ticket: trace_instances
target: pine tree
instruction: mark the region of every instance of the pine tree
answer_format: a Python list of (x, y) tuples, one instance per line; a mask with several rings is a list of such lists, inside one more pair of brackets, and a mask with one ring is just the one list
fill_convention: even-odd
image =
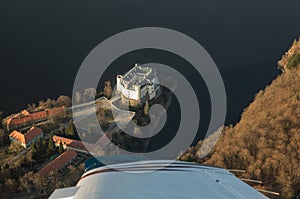
[(53, 140), (52, 137), (51, 137), (48, 142), (48, 149), (51, 151), (55, 151), (55, 145)]
[(105, 84), (103, 91), (103, 94), (107, 97), (105, 98), (109, 98), (107, 99), (111, 98), (112, 94), (112, 90), (111, 83), (110, 81), (106, 81)]
[(62, 134), (65, 134), (66, 130), (65, 126), (62, 126), (61, 130)]
[(41, 145), (43, 145), (42, 140), (41, 138), (40, 138), (36, 140), (34, 144), (35, 149), (35, 153), (33, 154), (35, 154), (35, 158), (38, 159), (40, 159), (41, 158), (43, 146)]
[(62, 142), (60, 142), (58, 150), (58, 153), (61, 154), (65, 151), (64, 150)]
[(58, 150), (56, 148), (53, 140), (52, 137), (48, 140), (48, 146), (46, 151), (46, 155), (49, 157), (51, 155)]
[(33, 142), (31, 145), (31, 150), (33, 157), (36, 156), (37, 152), (37, 149), (36, 142)]
[(77, 129), (76, 128), (74, 123), (72, 122), (71, 121), (68, 125), (68, 127), (66, 129), (65, 135), (66, 135), (71, 138), (74, 139), (78, 139)]
[(46, 140), (42, 140), (41, 143), (41, 147), (40, 152), (43, 157), (46, 153), (48, 143), (48, 139)]

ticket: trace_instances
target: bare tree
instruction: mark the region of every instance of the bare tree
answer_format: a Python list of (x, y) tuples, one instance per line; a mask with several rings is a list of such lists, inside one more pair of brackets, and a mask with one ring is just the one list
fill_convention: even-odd
[(83, 98), (85, 102), (89, 102), (90, 101), (95, 100), (96, 90), (95, 88), (88, 88), (84, 90), (83, 94)]
[(6, 180), (4, 186), (5, 184), (6, 190), (8, 193), (13, 193), (17, 192), (17, 189), (18, 185), (15, 179), (14, 178), (10, 178)]
[(108, 99), (111, 98), (112, 94), (112, 90), (111, 83), (110, 81), (106, 81), (104, 86), (103, 93)]
[(70, 97), (62, 95), (61, 96), (60, 95), (56, 101), (56, 105), (59, 106), (63, 106), (70, 107), (72, 105), (72, 101)]

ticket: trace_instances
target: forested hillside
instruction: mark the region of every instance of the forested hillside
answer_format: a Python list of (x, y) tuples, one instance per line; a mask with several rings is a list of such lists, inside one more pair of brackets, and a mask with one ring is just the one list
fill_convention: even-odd
[(198, 150), (202, 142), (200, 141), (197, 146), (191, 147), (179, 158), (182, 160), (186, 160), (233, 169), (241, 169), (247, 172), (244, 174), (236, 174), (241, 176), (240, 177), (264, 181), (262, 185), (254, 184), (250, 185), (278, 192), (282, 195), (278, 196), (267, 195), (272, 198), (300, 198), (300, 94), (300, 41), (295, 41), (290, 49), (282, 58), (279, 64), (283, 71), (272, 83), (263, 90), (259, 91), (254, 100), (244, 112), (239, 122), (233, 126), (226, 127), (222, 135), (211, 154), (206, 159), (202, 160), (197, 158)]

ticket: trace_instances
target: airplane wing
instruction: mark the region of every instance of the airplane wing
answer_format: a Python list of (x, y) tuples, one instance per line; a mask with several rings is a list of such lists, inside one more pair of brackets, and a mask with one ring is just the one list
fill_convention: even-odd
[(104, 166), (90, 170), (83, 174), (76, 186), (63, 189), (56, 189), (50, 197), (50, 199), (130, 199), (202, 199), (265, 199), (267, 197), (239, 179), (227, 170), (220, 168), (207, 166), (186, 162), (162, 160), (150, 160), (146, 161), (141, 161)]

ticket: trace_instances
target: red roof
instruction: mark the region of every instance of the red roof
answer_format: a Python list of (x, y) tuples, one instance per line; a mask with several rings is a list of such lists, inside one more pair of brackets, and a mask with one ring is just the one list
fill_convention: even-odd
[(32, 113), (28, 116), (31, 117), (33, 119), (41, 119), (49, 117), (48, 116), (48, 115), (46, 111), (42, 111), (38, 112)]
[(111, 139), (111, 135), (107, 133), (105, 133), (95, 144), (87, 143), (89, 142), (84, 142), (77, 140), (70, 139), (55, 135), (53, 136), (53, 140), (57, 146), (58, 144), (59, 146), (60, 142), (65, 146), (71, 147), (76, 149), (83, 150), (87, 151), (86, 147), (88, 147), (88, 149), (93, 149), (97, 146), (99, 146), (103, 148), (109, 143)]
[(77, 153), (73, 150), (69, 150), (67, 151), (66, 151), (60, 155), (37, 172), (39, 174), (44, 176), (48, 176), (49, 175), (51, 171), (55, 171), (60, 169), (62, 168), (77, 156)]
[(25, 138), (24, 134), (21, 133), (15, 130), (13, 132), (9, 134), (9, 137), (19, 141), (20, 142), (25, 144)]
[(76, 140), (75, 140), (59, 136), (55, 135), (54, 134), (53, 138), (52, 138), (55, 143), (56, 144), (60, 144), (60, 142), (64, 145), (68, 145), (72, 143), (73, 142), (81, 142)]
[(59, 146), (60, 142), (65, 146), (71, 147), (76, 149), (88, 151), (87, 150), (85, 146), (85, 144), (90, 144), (88, 143), (84, 143), (81, 141), (75, 140), (54, 135), (53, 138), (53, 140), (57, 146), (58, 144)]
[(24, 116), (26, 117), (18, 118), (12, 118), (8, 119), (6, 123), (8, 124), (6, 125), (16, 125), (28, 122), (32, 120), (29, 116)]
[(40, 135), (44, 132), (43, 131), (41, 128), (35, 127), (31, 127), (30, 130), (29, 130), (25, 133), (25, 137), (26, 143), (30, 142), (31, 140)]
[(43, 133), (42, 129), (37, 127), (32, 127), (24, 134), (22, 134), (22, 133), (15, 130), (11, 133), (10, 133), (9, 137), (13, 138), (13, 139), (17, 140), (22, 143), (25, 144), (29, 143), (32, 140), (38, 136)]
[(33, 121), (33, 120), (42, 119), (46, 119), (47, 117), (47, 112), (45, 111), (42, 111), (38, 112), (27, 115), (21, 117), (11, 118), (7, 120), (6, 124), (9, 125), (17, 125)]
[(62, 115), (66, 114), (66, 110), (64, 106), (60, 106), (62, 107), (58, 107), (49, 109), (42, 111), (37, 112), (29, 114), (29, 112), (24, 110), (25, 111), (22, 111), (23, 116), (20, 116), (13, 118), (8, 119), (6, 122), (7, 125), (17, 125), (33, 121), (33, 120), (46, 119), (50, 116), (55, 116)]
[(64, 106), (60, 106), (62, 107), (56, 107), (51, 109), (47, 109), (48, 115), (51, 116), (55, 116), (62, 115), (66, 114), (66, 110)]
[(24, 115), (30, 115), (30, 114), (26, 109), (22, 111), (21, 114)]

